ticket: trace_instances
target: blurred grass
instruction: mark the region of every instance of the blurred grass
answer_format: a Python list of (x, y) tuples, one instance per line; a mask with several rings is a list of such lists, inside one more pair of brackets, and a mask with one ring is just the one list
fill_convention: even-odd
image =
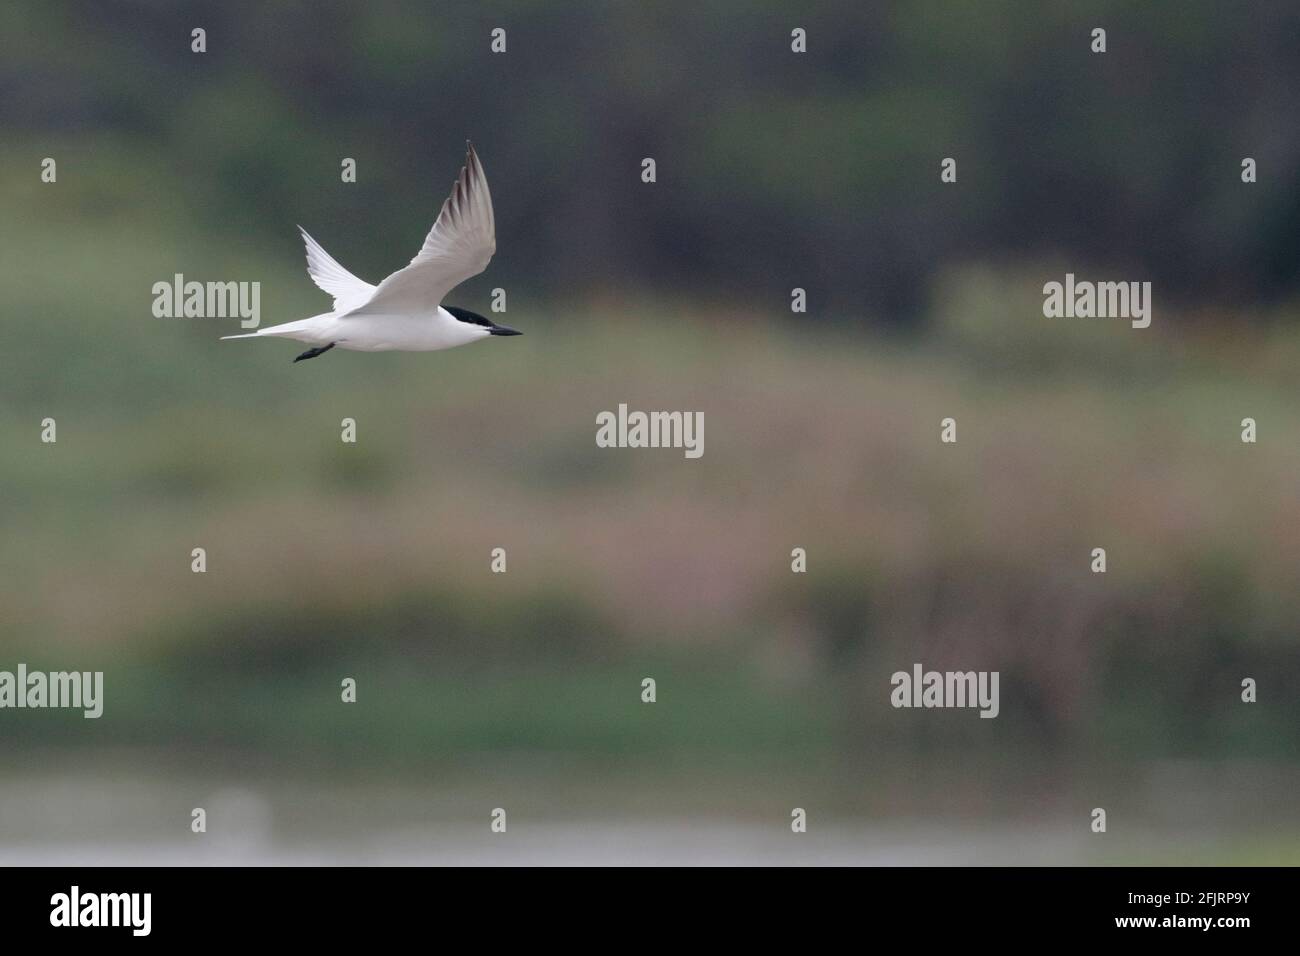
[[(185, 261), (174, 265), (173, 235), (135, 225), (124, 242), (115, 216), (83, 227), (71, 248), (65, 224), (29, 218), (0, 275), (30, 313), (10, 354), (1, 416), (4, 592), (0, 612), (6, 658), (110, 670), (107, 734), (119, 743), (181, 747), (210, 741), (295, 755), (315, 746), (383, 760), (512, 747), (709, 754), (843, 753), (967, 745), (1112, 753), (1294, 753), (1296, 712), (1276, 697), (1297, 676), (1295, 567), (1300, 556), (1300, 415), (1276, 352), (1296, 345), (1276, 332), (1225, 350), (1164, 314), (1148, 333), (1103, 323), (1045, 327), (1034, 287), (986, 268), (954, 273), (937, 291), (931, 336), (921, 342), (861, 338), (733, 314), (704, 325), (686, 303), (587, 302), (563, 309), (512, 296), (510, 319), (526, 336), (436, 355), (334, 355), (293, 366), (289, 342), (216, 342), (235, 322), (152, 318), (150, 285), (167, 276), (261, 278), (265, 325), (316, 311), (323, 301), (302, 273), (295, 238), (232, 251), (187, 238)], [(888, 674), (919, 659), (928, 666), (1002, 669), (1005, 703), (998, 736), (942, 715), (916, 714), (903, 731), (884, 705)], [(706, 456), (694, 463), (672, 450), (610, 451), (594, 447), (594, 414), (618, 404), (705, 411)], [(28, 717), (3, 746), (16, 749), (83, 731)], [(638, 711), (640, 676), (658, 676), (673, 705)], [(341, 675), (358, 675), (367, 704), (353, 715), (336, 702)], [(1244, 709), (1235, 690), (1244, 674), (1261, 680), (1261, 704)], [(1088, 575), (1089, 550), (1108, 547), (1109, 575)], [(1244, 414), (1260, 420), (1260, 445), (1237, 440)], [(810, 575), (789, 574), (792, 546), (809, 549)], [(958, 445), (939, 444), (939, 420), (958, 418)], [(43, 415), (59, 419), (59, 443), (37, 441)], [(338, 442), (344, 415), (359, 422), (359, 445)], [(508, 575), (488, 572), (494, 546), (508, 549)], [(208, 574), (190, 574), (194, 546), (208, 549)]]
[[(852, 821), (869, 820), (868, 851), (914, 822), (911, 851), (947, 841), (981, 863), (1020, 853), (1112, 863), (1295, 863), (1300, 847), (1295, 800), (1300, 684), (1300, 325), (1293, 301), (1297, 166), (1285, 123), (1296, 62), (1277, 19), (1102, 3), (1115, 54), (1097, 61), (1082, 43), (1096, 11), (942, 4), (826, 5), (801, 13), (815, 55), (788, 55), (788, 10), (767, 0), (740, 16), (690, 4), (669, 19), (636, 6), (508, 4), (511, 56), (491, 57), (480, 42), (502, 10), (448, 20), (422, 5), (232, 4), (204, 14), (213, 48), (201, 58), (187, 51), (191, 14), (154, 5), (75, 14), (56, 3), (2, 8), (0, 280), (8, 319), (0, 363), (0, 666), (106, 671), (105, 716), (6, 710), (0, 744), (0, 856), (25, 839), (173, 841), (190, 805), (221, 785), (266, 793), (278, 833), (327, 843), (336, 833), (446, 823), (469, 834), (506, 792), (513, 820), (608, 819), (610, 843), (649, 820), (646, 840), (745, 842), (805, 804), (835, 849)], [(457, 290), (452, 302), (486, 313), (490, 288), (509, 287), (510, 321), (527, 335), (443, 354), (329, 356), (293, 366), (294, 343), (219, 342), (238, 322), (152, 318), (152, 283), (172, 278), (260, 281), (264, 326), (320, 312), (328, 303), (306, 278), (295, 221), (372, 282), (413, 253), (449, 179), (462, 133), (486, 141), (503, 242), (491, 272)], [(1041, 317), (1041, 282), (1088, 269), (1156, 281), (1154, 326)], [(889, 674), (912, 664), (1002, 672), (1002, 716), (888, 709)], [(597, 449), (594, 415), (618, 406), (703, 411), (706, 455)], [(813, 315), (783, 315), (791, 274), (809, 289)], [(1110, 808), (1112, 837), (1076, 836), (1095, 804)], [(938, 155), (961, 157), (961, 191), (935, 183)], [(647, 192), (634, 174), (640, 156), (658, 156), (661, 183)], [(1259, 160), (1260, 182), (1239, 183), (1240, 143)], [(706, 823), (683, 837), (653, 829), (673, 817)], [(338, 183), (340, 156), (358, 159), (359, 182)], [(959, 444), (939, 444), (939, 419), (957, 418)], [(58, 185), (38, 181), (42, 157), (58, 157)], [(1259, 680), (1259, 704), (1239, 702), (1241, 677)], [(357, 679), (359, 704), (339, 703), (342, 677)], [(359, 444), (339, 442), (341, 418), (358, 420)], [(1259, 421), (1259, 444), (1238, 441), (1244, 416)], [(789, 572), (794, 546), (808, 549), (809, 574)], [(39, 443), (43, 417), (58, 419), (58, 444)], [(1108, 548), (1109, 573), (1087, 571), (1096, 546)], [(493, 547), (508, 549), (509, 573), (489, 572)], [(640, 703), (642, 677), (657, 678), (658, 704)], [(207, 549), (208, 573), (189, 571), (196, 546)]]
[[(262, 281), (263, 325), (300, 317), (326, 306), (303, 272), (295, 230), (234, 246), (185, 226), (186, 207), (162, 205), (184, 182), (161, 165), (151, 188), (106, 188), (142, 180), (136, 152), (95, 141), (95, 164), (46, 193), (14, 180), (0, 275), (19, 319), (0, 363), (0, 649), (6, 662), (108, 670), (107, 718), (98, 725), (21, 714), (23, 734), (0, 743), (6, 751), (87, 743), (198, 752), (217, 746), (300, 761), (453, 761), (475, 753), (531, 751), (711, 761), (843, 761), (957, 750), (1010, 755), (1294, 757), (1299, 674), (1300, 421), (1293, 375), (1300, 339), (1283, 323), (1232, 324), (1158, 310), (1153, 329), (1042, 320), (1038, 276), (1056, 269), (957, 267), (937, 281), (926, 335), (879, 339), (675, 298), (595, 298), (557, 305), (511, 289), (509, 320), (525, 337), (431, 355), (333, 354), (296, 366), (292, 343), (216, 341), (236, 320), (160, 320), (150, 315), (151, 283), (172, 276)], [(887, 705), (888, 674), (919, 660), (929, 667), (1001, 669), (1004, 711), (996, 724), (937, 712), (898, 717)], [(671, 450), (609, 451), (594, 446), (595, 414), (618, 406), (704, 411), (706, 453), (698, 462)], [(485, 311), (487, 280), (459, 289), (454, 302)], [(341, 677), (358, 677), (362, 706), (338, 704)], [(359, 237), (317, 236), (347, 264)], [(1241, 676), (1260, 680), (1260, 704), (1238, 702)], [(658, 678), (661, 704), (639, 704), (641, 677)], [(958, 419), (958, 445), (939, 444), (940, 418)], [(1238, 421), (1257, 417), (1261, 442), (1243, 446)], [(1107, 547), (1109, 574), (1088, 573), (1089, 551)], [(43, 416), (58, 419), (58, 444), (38, 442)], [(794, 546), (808, 548), (809, 574), (790, 574)], [(358, 420), (359, 444), (339, 442), (341, 418)], [(489, 573), (490, 550), (507, 548), (509, 573)], [(207, 548), (208, 573), (190, 573), (190, 549)]]

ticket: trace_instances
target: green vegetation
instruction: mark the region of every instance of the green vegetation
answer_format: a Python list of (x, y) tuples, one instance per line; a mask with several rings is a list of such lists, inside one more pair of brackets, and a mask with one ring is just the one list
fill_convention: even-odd
[[(216, 341), (235, 321), (153, 319), (147, 280), (165, 244), (140, 228), (84, 226), (78, 241), (111, 254), (78, 260), (74, 283), (42, 266), (67, 227), (28, 219), (29, 242), (5, 261), (6, 283), (46, 310), (14, 344), (28, 354), (6, 383), (0, 491), (6, 527), (0, 625), (8, 652), (36, 666), (99, 666), (110, 671), (108, 741), (184, 750), (209, 744), (322, 758), (438, 760), (495, 748), (772, 759), (795, 750), (831, 759), (952, 747), (1104, 756), (1284, 756), (1296, 734), (1295, 711), (1237, 702), (1240, 676), (1261, 678), (1264, 696), (1300, 673), (1295, 647), (1299, 424), (1286, 360), (1298, 344), (1280, 331), (1240, 337), (1229, 347), (1168, 315), (1149, 333), (1099, 321), (1044, 334), (1032, 287), (989, 269), (957, 272), (936, 291), (935, 332), (911, 345), (741, 316), (706, 325), (683, 304), (558, 307), (515, 299), (510, 316), (526, 336), (433, 356), (333, 354), (311, 366), (291, 366), (291, 343)], [(995, 741), (975, 722), (930, 715), (900, 727), (887, 708), (887, 674), (916, 660), (940, 667), (997, 662), (1006, 700)], [(594, 446), (595, 413), (619, 404), (705, 412), (705, 457), (692, 462), (673, 450), (609, 451)], [(286, 316), (310, 312), (321, 297), (273, 242), (237, 253), (275, 266), (267, 296)], [(79, 726), (26, 716), (24, 737), (84, 743)], [(368, 704), (361, 719), (330, 703), (341, 674), (357, 676)], [(647, 714), (635, 699), (641, 675), (656, 675), (674, 704)], [(1256, 416), (1266, 441), (1241, 444), (1238, 419)], [(791, 547), (807, 547), (812, 574), (790, 574)], [(958, 419), (958, 445), (938, 443), (939, 419)], [(36, 441), (42, 416), (58, 419), (58, 444)], [(1109, 573), (1089, 574), (1088, 553), (1107, 546)], [(195, 262), (222, 255), (196, 236), (187, 247)], [(488, 553), (506, 546), (509, 573), (490, 574)], [(343, 416), (358, 420), (359, 444), (338, 441)], [(191, 548), (208, 551), (208, 573), (190, 572)]]
[[(0, 354), (0, 665), (105, 670), (105, 717), (6, 712), (0, 750), (8, 774), (119, 753), (119, 774), (260, 768), (268, 787), (325, 774), (339, 786), (435, 779), (486, 789), (483, 770), (538, 784), (538, 806), (753, 814), (760, 798), (806, 800), (844, 817), (1082, 818), (1093, 801), (1176, 828), (1194, 824), (1167, 809), (1186, 792), (1222, 794), (1224, 829), (1289, 820), (1277, 833), (1134, 856), (1294, 861), (1300, 639), (1300, 339), (1294, 265), (1300, 206), (1287, 139), (1267, 132), (1291, 111), (1297, 68), (1287, 19), (1230, 15), (1214, 4), (1101, 4), (1117, 54), (1088, 59), (1089, 12), (1015, 3), (826, 3), (805, 22), (817, 57), (789, 55), (786, 4), (683, 4), (675, 17), (634, 4), (517, 2), (458, 20), (426, 4), (227, 4), (208, 21), (210, 53), (188, 53), (189, 14), (148, 6), (71, 14), (62, 4), (6, 5), (1, 13), (0, 272), (7, 332)], [(307, 316), (329, 304), (304, 273), (297, 221), (362, 278), (376, 281), (415, 252), (470, 137), (481, 148), (497, 205), (499, 256), (451, 301), (485, 313), (492, 287), (508, 289), (508, 322), (526, 335), (440, 354), (331, 354), (295, 367), (293, 342), (218, 342), (238, 321), (153, 318), (151, 285), (172, 279), (260, 281), (263, 326)], [(1042, 317), (1042, 283), (1071, 271), (1155, 282), (1153, 326)], [(1001, 716), (890, 710), (888, 675), (917, 661), (937, 669), (999, 669)], [(598, 449), (594, 418), (618, 407), (703, 411), (705, 452)], [(510, 55), (489, 60), (487, 34), (499, 15), (510, 29)], [(960, 191), (938, 183), (940, 157), (958, 156)], [(1240, 153), (1259, 158), (1260, 183), (1239, 182)], [(657, 157), (660, 181), (650, 188), (636, 176), (643, 156)], [(360, 705), (338, 703), (342, 677), (357, 678)], [(808, 289), (809, 314), (787, 312), (794, 285)], [(659, 704), (639, 703), (642, 677), (657, 678)], [(357, 158), (359, 182), (339, 182), (341, 157)], [(493, 547), (508, 549), (508, 574), (488, 571)], [(58, 184), (38, 180), (44, 156), (58, 158)], [(940, 420), (957, 419), (958, 444), (939, 443)], [(790, 573), (793, 547), (807, 548), (809, 574)], [(1108, 549), (1108, 573), (1089, 573), (1092, 548)], [(1239, 702), (1245, 676), (1259, 681), (1259, 704)], [(359, 443), (339, 442), (342, 418), (357, 420)], [(57, 419), (57, 444), (39, 442), (42, 418)], [(1258, 444), (1238, 440), (1246, 416), (1258, 420)], [(190, 572), (192, 548), (207, 549), (207, 573)]]

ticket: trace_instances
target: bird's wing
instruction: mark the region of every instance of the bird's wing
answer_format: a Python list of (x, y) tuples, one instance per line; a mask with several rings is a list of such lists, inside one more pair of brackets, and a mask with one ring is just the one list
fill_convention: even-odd
[(377, 287), (354, 276), (329, 255), (303, 228), (298, 226), (305, 243), (309, 274), (318, 287), (334, 298), (334, 312), (347, 312), (371, 299)]
[(448, 292), (465, 280), (484, 271), (496, 249), (494, 217), (490, 193), (482, 165), (472, 145), (468, 143), (465, 163), (420, 251), (407, 266), (393, 273), (381, 282), (370, 299), (353, 310), (351, 316), (398, 314), (434, 311)]

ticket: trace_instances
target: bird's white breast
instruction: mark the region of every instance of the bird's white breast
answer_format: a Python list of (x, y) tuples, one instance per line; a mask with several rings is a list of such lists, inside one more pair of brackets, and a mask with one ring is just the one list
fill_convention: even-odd
[(431, 351), (455, 347), (486, 337), (487, 331), (483, 327), (461, 322), (440, 307), (435, 314), (401, 315), (367, 315), (344, 317), (337, 320), (337, 331), (335, 340), (340, 348), (361, 351)]

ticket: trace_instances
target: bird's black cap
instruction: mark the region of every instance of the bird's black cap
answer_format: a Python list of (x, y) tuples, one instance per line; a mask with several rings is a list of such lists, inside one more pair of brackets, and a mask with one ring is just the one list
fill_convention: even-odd
[(522, 333), (514, 329), (498, 325), (487, 318), (471, 311), (457, 307), (449, 306), (443, 307), (459, 321), (484, 327), (488, 329), (490, 334), (504, 336), (521, 335)]

